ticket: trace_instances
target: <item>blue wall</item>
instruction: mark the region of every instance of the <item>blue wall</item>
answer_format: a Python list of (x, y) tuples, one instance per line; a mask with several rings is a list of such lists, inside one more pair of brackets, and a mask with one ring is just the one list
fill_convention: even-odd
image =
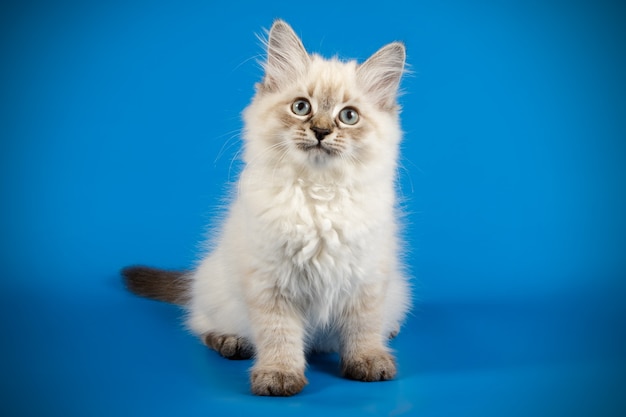
[(404, 82), (403, 118), (406, 134), (400, 175), (408, 213), (407, 239), (411, 252), (408, 262), (418, 277), (422, 298), (493, 297), (544, 294), (565, 291), (623, 291), (626, 266), (626, 97), (623, 9), (615, 4), (596, 2), (417, 2), (412, 6), (389, 2), (384, 7), (352, 2), (305, 4), (272, 1), (270, 5), (236, 2), (218, 3), (135, 2), (3, 5), (1, 86), (2, 190), (3, 266), (13, 272), (2, 285), (93, 286), (97, 278), (74, 273), (78, 271), (113, 270), (119, 265), (140, 261), (167, 266), (189, 266), (197, 252), (195, 246), (230, 180), (236, 179), (237, 165), (230, 167), (239, 145), (240, 114), (261, 74), (257, 61), (263, 52), (256, 37), (277, 15), (291, 22), (310, 50), (330, 55), (363, 59), (385, 43), (397, 39), (406, 41), (412, 73)]

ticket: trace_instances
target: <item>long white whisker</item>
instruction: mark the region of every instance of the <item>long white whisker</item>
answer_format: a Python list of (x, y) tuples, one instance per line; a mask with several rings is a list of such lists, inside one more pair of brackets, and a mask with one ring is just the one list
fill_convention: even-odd
[(254, 60), (257, 62), (259, 62), (263, 57), (264, 59), (264, 54), (257, 54), (244, 60), (233, 68), (232, 71), (233, 72), (237, 70), (243, 65), (252, 60)]
[[(406, 172), (406, 176), (409, 180), (410, 187), (412, 195), (414, 192), (414, 185), (410, 174), (411, 174), (410, 170), (403, 164), (403, 160), (401, 159), (400, 158), (397, 162), (397, 174), (399, 179), (402, 175), (402, 171)], [(420, 172), (423, 172), (416, 165), (412, 163)]]
[(239, 148), (235, 154), (231, 159), (229, 166), (228, 175), (228, 179), (230, 183), (231, 179), (231, 176), (233, 168), (235, 161), (239, 160), (239, 156), (241, 155), (242, 149), (243, 148)]
[(222, 157), (226, 150), (230, 149), (231, 147), (236, 145), (237, 142), (233, 139), (241, 139), (241, 134), (243, 129), (237, 129), (220, 136), (223, 137), (227, 135), (230, 135), (222, 145), (214, 160), (214, 165)]

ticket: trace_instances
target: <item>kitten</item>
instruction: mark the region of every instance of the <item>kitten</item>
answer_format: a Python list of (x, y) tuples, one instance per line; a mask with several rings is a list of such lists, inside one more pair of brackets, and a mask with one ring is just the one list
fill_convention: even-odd
[(387, 339), (396, 335), (409, 307), (409, 287), (400, 265), (395, 190), (396, 163), (401, 136), (396, 98), (405, 60), (405, 47), (399, 42), (388, 44), (363, 63), (328, 60), (307, 53), (301, 41), (288, 24), (277, 19), (268, 34), (264, 79), (256, 85), (256, 94), (244, 114), (244, 168), (239, 179), (237, 193), (211, 252), (191, 274), (132, 266), (122, 271), (129, 289), (139, 295), (184, 305), (188, 311), (187, 325), (208, 346), (229, 359), (255, 358), (251, 374), (251, 387), (253, 394), (284, 396), (296, 394), (305, 387), (305, 353), (312, 351), (334, 351), (340, 353), (342, 374), (347, 378), (365, 381), (389, 380), (396, 375), (396, 364), (387, 345)]

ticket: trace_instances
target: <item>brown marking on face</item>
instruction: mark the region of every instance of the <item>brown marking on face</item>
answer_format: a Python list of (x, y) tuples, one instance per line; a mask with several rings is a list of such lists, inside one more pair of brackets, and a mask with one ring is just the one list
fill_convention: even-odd
[(333, 120), (327, 112), (319, 112), (311, 118), (311, 126), (322, 129), (327, 129), (333, 131), (336, 127), (336, 126)]
[(335, 101), (332, 97), (328, 96), (323, 96), (321, 100), (320, 101), (320, 111), (327, 112), (331, 112), (334, 106), (335, 102)]
[(347, 137), (355, 141), (360, 141), (372, 131), (371, 125), (370, 127), (362, 120), (358, 126), (353, 126), (347, 127), (345, 126), (341, 127), (342, 136)]
[(282, 125), (286, 128), (292, 128), (296, 121), (295, 117), (285, 112), (281, 112), (278, 117), (278, 119)]

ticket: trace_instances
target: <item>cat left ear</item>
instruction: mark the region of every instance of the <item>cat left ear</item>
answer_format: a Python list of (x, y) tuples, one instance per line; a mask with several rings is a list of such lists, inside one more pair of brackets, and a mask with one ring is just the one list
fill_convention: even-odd
[(404, 44), (397, 42), (393, 42), (383, 47), (357, 68), (357, 78), (359, 82), (364, 88), (381, 107), (385, 109), (395, 108), (400, 80), (404, 70), (406, 55)]
[(263, 82), (263, 86), (270, 90), (275, 90), (285, 83), (290, 83), (296, 81), (307, 69), (309, 62), (309, 56), (304, 47), (300, 39), (289, 25), (285, 22), (281, 20), (276, 20), (269, 31), (267, 43), (267, 60), (265, 64), (265, 76)]

